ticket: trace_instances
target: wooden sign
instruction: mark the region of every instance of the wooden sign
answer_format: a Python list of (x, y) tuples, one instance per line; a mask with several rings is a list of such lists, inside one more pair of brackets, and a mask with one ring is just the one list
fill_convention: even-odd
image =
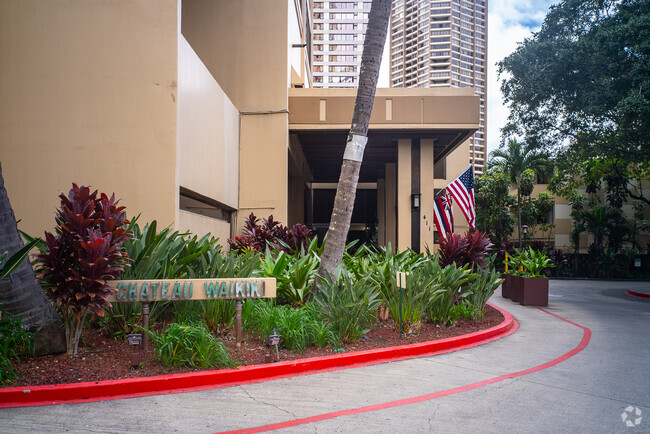
[(276, 278), (230, 278), (228, 279), (193, 279), (127, 280), (118, 280), (106, 282), (108, 285), (116, 289), (115, 293), (108, 298), (108, 302), (141, 302), (195, 300), (229, 299), (272, 298), (276, 297)]

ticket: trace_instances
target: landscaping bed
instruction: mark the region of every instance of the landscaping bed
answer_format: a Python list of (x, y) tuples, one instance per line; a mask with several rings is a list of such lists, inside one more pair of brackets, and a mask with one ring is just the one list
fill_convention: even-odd
[[(142, 354), (142, 362), (137, 369), (131, 369), (131, 357), (132, 349), (126, 340), (117, 340), (107, 334), (87, 329), (84, 333), (80, 343), (78, 357), (72, 357), (64, 354), (43, 356), (31, 358), (23, 357), (20, 362), (14, 362), (14, 369), (19, 377), (5, 386), (11, 387), (111, 380), (200, 371), (183, 367), (162, 367), (154, 357), (152, 349)], [(309, 347), (302, 352), (294, 352), (280, 348), (280, 361), (327, 356), (347, 352), (362, 351), (449, 338), (487, 329), (497, 325), (503, 321), (503, 314), (488, 305), (484, 317), (478, 321), (462, 319), (457, 320), (452, 327), (447, 327), (424, 323), (419, 334), (411, 336), (403, 335), (401, 341), (395, 323), (390, 319), (379, 322), (359, 341), (336, 348), (329, 346), (321, 348)], [(233, 330), (222, 338), (232, 358), (241, 366), (263, 364), (269, 351), (263, 340), (250, 334), (244, 333), (242, 347), (236, 350)]]

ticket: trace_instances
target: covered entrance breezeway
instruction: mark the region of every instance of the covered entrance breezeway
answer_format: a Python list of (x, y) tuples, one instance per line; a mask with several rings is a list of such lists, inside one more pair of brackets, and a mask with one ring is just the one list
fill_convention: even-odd
[[(437, 92), (433, 89), (378, 89), (360, 175), (358, 191), (353, 213), (350, 238), (378, 244), (397, 246), (400, 250), (410, 247), (416, 250), (433, 247), (435, 239), (435, 227), (431, 213), (436, 189), (443, 187), (448, 174), (455, 178), (456, 167), (465, 169), (469, 161), (469, 146), (466, 139), (478, 128), (478, 98), (458, 88), (453, 92)], [(322, 237), (328, 228), (354, 102), (355, 89), (291, 89), (289, 107), (289, 166), (288, 219), (290, 224), (302, 222), (313, 228)], [(421, 205), (416, 208), (412, 202), (413, 195), (420, 195)], [(435, 123), (435, 113), (440, 113)]]

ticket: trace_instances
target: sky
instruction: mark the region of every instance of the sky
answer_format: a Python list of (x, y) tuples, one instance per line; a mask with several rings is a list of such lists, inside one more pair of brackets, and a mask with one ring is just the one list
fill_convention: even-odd
[[(500, 129), (505, 125), (509, 111), (507, 107), (503, 105), (500, 89), (501, 84), (497, 77), (497, 63), (516, 49), (518, 44), (539, 29), (551, 5), (557, 4), (560, 0), (487, 0), (488, 4), (488, 64), (487, 137), (487, 147), (489, 152), (499, 147), (500, 139)], [(389, 55), (389, 49), (385, 49), (379, 80), (378, 87), (388, 87)]]

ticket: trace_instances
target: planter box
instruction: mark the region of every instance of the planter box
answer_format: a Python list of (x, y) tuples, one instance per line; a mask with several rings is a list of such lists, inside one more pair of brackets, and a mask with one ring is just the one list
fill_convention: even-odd
[(512, 282), (512, 278), (513, 276), (509, 274), (501, 274), (504, 279), (501, 286), (502, 293), (502, 297), (510, 299), (512, 298), (513, 288)]
[(548, 294), (549, 282), (548, 278), (519, 277), (522, 281), (521, 287), (521, 291), (519, 292), (517, 301), (522, 305), (543, 306), (548, 306)]
[(524, 277), (515, 275), (511, 275), (511, 297), (512, 301), (516, 302), (520, 302), (523, 296), (524, 281)]

